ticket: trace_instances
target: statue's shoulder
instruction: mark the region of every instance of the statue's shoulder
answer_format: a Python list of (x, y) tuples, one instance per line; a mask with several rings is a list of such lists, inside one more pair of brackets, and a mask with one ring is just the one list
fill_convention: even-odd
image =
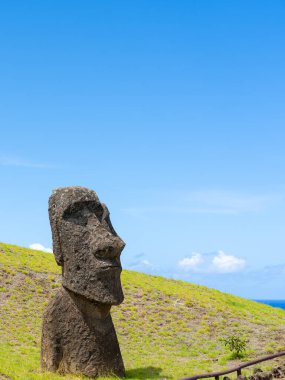
[(45, 310), (43, 318), (46, 323), (48, 323), (55, 320), (56, 319), (60, 319), (60, 318), (66, 311), (70, 306), (70, 302), (69, 298), (63, 288), (64, 287), (61, 287), (53, 299), (50, 301)]

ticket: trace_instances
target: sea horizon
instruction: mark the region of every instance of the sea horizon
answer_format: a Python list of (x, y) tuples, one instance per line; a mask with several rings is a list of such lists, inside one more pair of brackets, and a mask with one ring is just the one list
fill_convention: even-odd
[(268, 305), (273, 307), (280, 308), (285, 310), (285, 300), (275, 299), (270, 300), (266, 299), (263, 300), (259, 299), (255, 299), (252, 301), (254, 301)]

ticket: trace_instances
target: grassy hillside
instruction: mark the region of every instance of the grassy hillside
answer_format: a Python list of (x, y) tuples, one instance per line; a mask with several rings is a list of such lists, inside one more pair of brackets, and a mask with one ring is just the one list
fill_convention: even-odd
[[(111, 309), (129, 379), (159, 379), (163, 378), (176, 379), (184, 376), (227, 367), (233, 364), (229, 352), (219, 339), (239, 330), (249, 339), (247, 360), (280, 350), (285, 348), (285, 311), (276, 309), (214, 290), (180, 281), (175, 281), (130, 271), (123, 271), (122, 278), (125, 296), (125, 301), (121, 306)], [(40, 372), (40, 342), (41, 320), (44, 309), (60, 285), (60, 271), (51, 254), (0, 243), (0, 379), (19, 379), (23, 380), (40, 379), (64, 379), (60, 375)], [(82, 378), (77, 376), (67, 376), (68, 380)]]

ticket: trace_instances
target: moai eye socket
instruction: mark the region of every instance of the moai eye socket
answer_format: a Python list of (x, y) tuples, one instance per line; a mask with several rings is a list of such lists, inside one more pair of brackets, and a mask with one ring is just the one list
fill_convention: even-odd
[(99, 222), (101, 223), (103, 216), (104, 212), (103, 207), (99, 204), (93, 201), (85, 201), (81, 202), (78, 202), (74, 203), (67, 208), (64, 212), (63, 215), (63, 219), (67, 221), (78, 225), (85, 226), (88, 224), (88, 219), (89, 219), (91, 215), (95, 215)]

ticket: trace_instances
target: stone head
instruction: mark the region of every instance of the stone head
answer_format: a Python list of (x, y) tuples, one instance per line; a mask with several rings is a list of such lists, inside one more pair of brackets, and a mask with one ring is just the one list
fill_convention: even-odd
[(121, 269), (120, 256), (125, 244), (116, 233), (111, 223), (107, 207), (99, 201), (97, 194), (93, 191), (82, 187), (65, 187), (54, 190), (49, 200), (49, 215), (53, 240), (53, 250), (57, 264), (62, 266), (63, 286), (70, 290), (91, 300), (102, 304), (115, 305), (120, 304), (124, 299), (120, 279)]

